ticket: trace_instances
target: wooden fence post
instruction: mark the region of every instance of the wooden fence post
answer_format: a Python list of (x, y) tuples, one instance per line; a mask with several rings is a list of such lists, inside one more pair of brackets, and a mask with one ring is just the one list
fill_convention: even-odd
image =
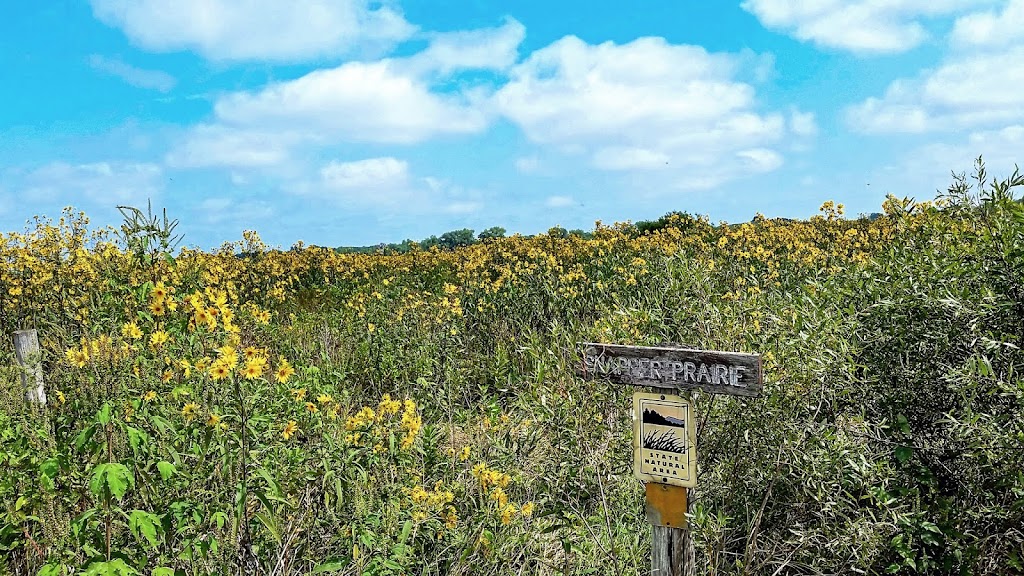
[(40, 348), (36, 329), (29, 329), (13, 332), (16, 359), (20, 367), (23, 387), (26, 393), (26, 399), (28, 403), (46, 405), (46, 397), (43, 380)]

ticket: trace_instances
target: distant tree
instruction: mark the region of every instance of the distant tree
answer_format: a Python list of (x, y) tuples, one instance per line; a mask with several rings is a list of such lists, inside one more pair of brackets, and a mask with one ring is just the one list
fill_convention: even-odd
[(439, 242), (441, 247), (449, 249), (472, 245), (476, 240), (473, 229), (463, 229), (446, 232), (440, 237)]
[(548, 230), (547, 235), (551, 237), (558, 238), (564, 238), (568, 237), (569, 233), (566, 229), (560, 226), (554, 226)]
[(484, 241), (502, 238), (506, 236), (506, 229), (499, 226), (494, 226), (479, 233), (477, 237), (479, 241)]

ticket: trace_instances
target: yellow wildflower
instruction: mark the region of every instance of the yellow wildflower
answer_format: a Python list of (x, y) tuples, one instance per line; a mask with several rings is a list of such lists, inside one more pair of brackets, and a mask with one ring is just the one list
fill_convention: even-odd
[(130, 322), (123, 325), (121, 331), (123, 336), (129, 338), (133, 340), (137, 340), (142, 338), (143, 334), (141, 330), (138, 326), (136, 322)]
[[(281, 357), (278, 367), (275, 373), (276, 380), (280, 383), (286, 383), (295, 373), (294, 369), (285, 358)], [(305, 389), (303, 389), (303, 394), (305, 393)]]
[(181, 413), (185, 420), (190, 422), (195, 418), (196, 414), (199, 409), (199, 405), (195, 403), (187, 403), (182, 407)]

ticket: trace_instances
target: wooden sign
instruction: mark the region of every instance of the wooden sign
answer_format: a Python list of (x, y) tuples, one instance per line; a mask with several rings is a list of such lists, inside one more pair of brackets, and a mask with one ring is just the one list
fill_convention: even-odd
[(758, 396), (763, 387), (761, 357), (757, 354), (699, 350), (675, 347), (648, 347), (593, 343), (582, 343), (583, 353), (583, 363), (579, 373), (588, 378), (604, 378), (616, 383), (672, 389), (699, 389), (707, 392), (751, 397)]
[(697, 458), (696, 449), (696, 436), (691, 403), (687, 400), (678, 396), (655, 393), (635, 393), (633, 397), (634, 407), (634, 475), (642, 481), (685, 487), (695, 487)]

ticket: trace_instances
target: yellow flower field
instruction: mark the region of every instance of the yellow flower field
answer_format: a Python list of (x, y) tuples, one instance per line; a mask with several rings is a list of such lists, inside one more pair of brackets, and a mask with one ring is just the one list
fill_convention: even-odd
[(700, 467), (689, 511), (697, 573), (1011, 573), (1024, 565), (1024, 476), (1021, 472), (1024, 347), (1024, 210), (1012, 195), (1016, 177), (975, 193), (962, 181), (936, 202), (889, 198), (878, 218), (846, 218), (841, 204), (825, 203), (818, 216), (800, 222), (759, 218), (734, 226), (674, 213), (644, 232), (630, 224), (596, 225), (591, 238), (557, 232), (489, 240), (458, 249), (347, 255), (322, 247), (267, 248), (254, 231), (214, 251), (175, 249), (159, 231), (93, 229), (84, 215), (68, 210), (57, 222), (38, 218), (26, 232), (0, 233), (0, 325), (5, 335), (29, 327), (40, 332), (48, 405), (27, 404), (10, 350), (0, 360), (0, 574), (229, 574), (259, 568), (264, 574), (645, 574), (649, 554), (642, 485), (631, 475), (630, 389), (577, 377), (578, 341), (647, 345), (671, 342), (709, 349), (759, 352), (765, 364), (765, 394), (753, 400), (696, 394)]

